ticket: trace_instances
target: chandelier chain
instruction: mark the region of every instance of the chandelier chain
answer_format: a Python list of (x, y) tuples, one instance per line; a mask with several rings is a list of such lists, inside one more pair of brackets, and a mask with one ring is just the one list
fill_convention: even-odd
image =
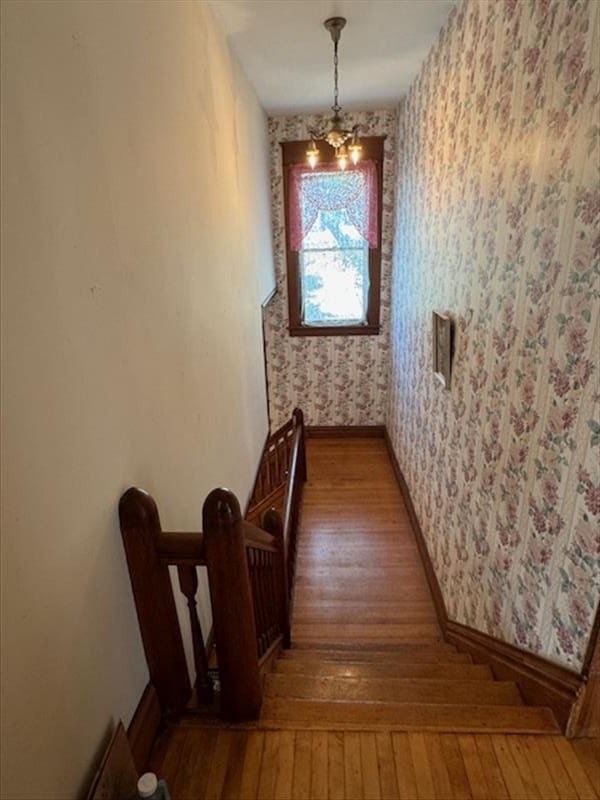
[(339, 105), (338, 98), (339, 94), (338, 89), (338, 43), (336, 40), (334, 43), (334, 104), (331, 109), (337, 114), (341, 109)]

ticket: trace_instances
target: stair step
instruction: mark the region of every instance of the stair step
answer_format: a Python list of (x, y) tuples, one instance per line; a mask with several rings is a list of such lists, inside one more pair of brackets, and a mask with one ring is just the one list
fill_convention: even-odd
[(446, 642), (442, 638), (422, 643), (405, 642), (397, 644), (385, 642), (380, 643), (362, 642), (353, 644), (330, 640), (315, 643), (310, 641), (294, 639), (293, 646), (284, 653), (296, 653), (309, 651), (316, 652), (320, 651), (335, 652), (370, 652), (376, 654), (388, 653), (399, 654), (405, 653), (409, 654), (424, 651), (430, 652), (434, 651), (442, 655), (447, 654), (458, 654), (455, 646)]
[[(437, 619), (434, 608), (429, 604), (421, 607), (401, 608), (388, 608), (380, 609), (367, 606), (362, 608), (360, 612), (360, 625), (410, 624), (437, 624)], [(348, 609), (305, 607), (301, 608), (294, 606), (294, 628), (299, 625), (342, 625), (347, 624), (349, 616)]]
[(365, 642), (371, 640), (388, 642), (418, 640), (432, 640), (441, 639), (441, 631), (436, 621), (428, 623), (402, 623), (398, 624), (390, 623), (377, 624), (360, 622), (343, 624), (335, 623), (299, 623), (295, 620), (293, 626), (294, 636), (305, 641), (316, 640), (326, 640), (331, 641), (333, 637), (337, 642), (346, 639)]
[(472, 657), (468, 654), (460, 653), (437, 653), (433, 650), (429, 651), (425, 650), (417, 651), (413, 654), (388, 652), (343, 650), (337, 651), (290, 651), (280, 654), (280, 659), (298, 662), (337, 663), (344, 663), (348, 661), (370, 663), (383, 663), (387, 665), (400, 665), (418, 663), (424, 663), (440, 665), (449, 664), (469, 665), (473, 663)]
[(472, 659), (469, 654), (441, 651), (433, 647), (413, 645), (411, 651), (408, 644), (389, 651), (340, 649), (334, 650), (293, 650), (283, 651), (280, 658), (284, 660), (303, 662), (366, 662), (384, 663), (388, 665), (398, 665), (418, 663), (427, 663), (441, 665), (446, 663), (453, 664), (472, 664)]
[(454, 680), (472, 680), (493, 681), (493, 676), (489, 666), (472, 664), (417, 662), (412, 661), (399, 662), (379, 661), (375, 662), (346, 660), (342, 661), (328, 661), (301, 659), (279, 659), (274, 666), (275, 673), (284, 674), (301, 674), (328, 677), (379, 678), (422, 678)]
[(357, 678), (342, 676), (314, 676), (302, 674), (289, 675), (272, 673), (266, 676), (265, 687), (266, 696), (355, 702), (368, 701), (454, 705), (458, 704), (522, 706), (522, 699), (515, 683), (496, 681), (456, 681), (439, 679), (383, 678)]
[(272, 696), (265, 698), (259, 727), (263, 729), (364, 730), (407, 730), (430, 731), (539, 734), (560, 734), (560, 728), (550, 709), (524, 706), (504, 706), (378, 702), (357, 702), (322, 700), (312, 700)]

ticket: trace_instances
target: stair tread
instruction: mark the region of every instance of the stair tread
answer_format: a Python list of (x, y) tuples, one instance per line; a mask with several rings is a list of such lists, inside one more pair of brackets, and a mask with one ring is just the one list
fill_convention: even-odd
[(523, 706), (456, 705), (448, 704), (402, 703), (373, 701), (351, 702), (347, 701), (317, 700), (266, 696), (259, 725), (262, 728), (275, 728), (330, 730), (405, 730), (502, 733), (559, 734), (561, 729), (549, 708)]
[(501, 705), (512, 706), (522, 705), (523, 701), (515, 683), (502, 681), (457, 681), (438, 679), (392, 678), (374, 678), (338, 676), (285, 675), (273, 673), (266, 676), (265, 691), (267, 696), (301, 698), (310, 700), (369, 701), (441, 704)]
[(364, 650), (331, 651), (327, 650), (316, 651), (312, 650), (306, 650), (301, 653), (286, 654), (281, 657), (291, 661), (372, 661), (402, 664), (402, 663), (457, 664), (472, 664), (473, 660), (468, 653), (437, 653), (431, 650), (423, 650), (412, 653), (387, 653)]
[(267, 676), (266, 694), (309, 699), (356, 701), (424, 702), (430, 704), (448, 704), (465, 703), (473, 705), (501, 704), (514, 706), (522, 705), (522, 699), (514, 682), (491, 681), (487, 682), (463, 680), (459, 682), (437, 678), (432, 679), (387, 677), (383, 678), (340, 676), (289, 675), (274, 674)]
[(419, 640), (423, 641), (434, 640), (436, 636), (441, 638), (441, 633), (437, 621), (433, 620), (424, 622), (398, 622), (385, 621), (381, 623), (367, 622), (361, 622), (359, 617), (359, 622), (351, 623), (342, 623), (322, 621), (314, 622), (304, 622), (294, 621), (294, 634), (305, 641), (331, 639), (332, 635), (336, 637), (336, 641), (352, 640), (357, 641), (371, 641), (376, 640), (386, 642)]
[(493, 676), (489, 666), (464, 663), (444, 663), (407, 661), (401, 662), (376, 662), (347, 660), (339, 661), (326, 661), (302, 659), (279, 659), (274, 666), (275, 673), (284, 674), (298, 674), (332, 676), (343, 675), (354, 677), (369, 677), (444, 678), (448, 680), (474, 680), (493, 681)]
[(371, 652), (375, 654), (426, 651), (434, 651), (446, 654), (457, 654), (457, 648), (441, 639), (429, 639), (418, 642), (401, 642), (397, 643), (381, 642), (367, 642), (363, 640), (352, 643), (327, 640), (319, 641), (294, 639), (293, 647), (284, 651), (286, 654), (303, 652)]
[(342, 650), (332, 651), (320, 650), (284, 651), (281, 656), (282, 660), (335, 662), (344, 661), (361, 661), (393, 664), (412, 663), (437, 663), (472, 664), (472, 659), (470, 654), (446, 652), (423, 648), (406, 651)]

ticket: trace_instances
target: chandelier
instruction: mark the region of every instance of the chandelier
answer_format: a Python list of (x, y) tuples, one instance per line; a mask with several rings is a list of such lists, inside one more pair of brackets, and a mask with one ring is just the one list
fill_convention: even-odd
[[(343, 127), (342, 120), (340, 115), (341, 109), (338, 98), (338, 46), (342, 30), (346, 24), (346, 19), (342, 17), (331, 17), (324, 22), (324, 26), (330, 33), (334, 46), (334, 102), (332, 108), (333, 114), (328, 131), (319, 132), (310, 129), (311, 140), (309, 148), (306, 153), (308, 164), (314, 169), (319, 159), (320, 152), (316, 143), (317, 139), (322, 139), (334, 149), (338, 167), (342, 170), (346, 169), (349, 159), (356, 166), (361, 156), (362, 147), (358, 135), (358, 124), (348, 130)], [(350, 139), (350, 145), (346, 144)]]

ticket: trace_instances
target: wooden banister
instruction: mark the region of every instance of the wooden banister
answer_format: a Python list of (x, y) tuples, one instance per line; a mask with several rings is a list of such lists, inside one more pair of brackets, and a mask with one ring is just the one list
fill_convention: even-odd
[(289, 648), (291, 644), (291, 638), (289, 604), (288, 575), (286, 565), (286, 559), (283, 524), (281, 517), (275, 509), (271, 509), (264, 514), (263, 523), (265, 530), (269, 532), (275, 540), (277, 544), (276, 583), (276, 592), (278, 600), (280, 629), (283, 638), (282, 643), (284, 648)]
[(291, 614), (291, 607), (295, 574), (297, 543), (297, 539), (300, 521), (301, 504), (303, 485), (307, 478), (304, 419), (302, 410), (296, 407), (292, 415), (294, 430), (291, 448), (289, 472), (286, 487), (283, 510), (283, 539), (285, 556), (288, 599)]
[(218, 657), (221, 688), (221, 708), (224, 715), (231, 719), (251, 719), (258, 715), (262, 701), (262, 691), (257, 652), (257, 638), (244, 535), (244, 526), (238, 501), (234, 494), (226, 489), (220, 488), (212, 491), (206, 499), (203, 508), (203, 523), (206, 556), (213, 612), (213, 626)]
[(120, 523), (140, 630), (151, 681), (156, 689), (163, 715), (177, 714), (185, 708), (191, 693), (191, 688), (168, 567), (159, 557), (156, 544), (162, 532), (156, 504), (150, 495), (138, 488), (130, 488), (121, 498), (119, 505)]
[(253, 547), (273, 552), (277, 552), (277, 542), (274, 536), (262, 529), (254, 525), (244, 521), (242, 524), (245, 543), (247, 547)]
[[(119, 507), (121, 526), (141, 633), (151, 678), (158, 695), (163, 716), (193, 710), (191, 702), (212, 703), (213, 691), (197, 607), (198, 566), (207, 566), (220, 682), (220, 704), (222, 715), (234, 720), (256, 718), (262, 703), (261, 669), (266, 669), (281, 647), (291, 646), (290, 617), (302, 488), (306, 475), (306, 465), (303, 414), (296, 408), (290, 420), (269, 438), (263, 454), (246, 520), (242, 519), (239, 502), (228, 489), (213, 489), (203, 504), (203, 533), (163, 532), (155, 502), (150, 495), (132, 487), (122, 496)], [(186, 597), (195, 671), (194, 696), (188, 670), (168, 566), (176, 566), (181, 592)]]
[(253, 517), (253, 513), (260, 506), (264, 511), (264, 504), (267, 499), (273, 500), (277, 494), (284, 490), (289, 472), (290, 450), (290, 442), (294, 434), (295, 429), (298, 424), (298, 418), (292, 418), (271, 435), (266, 443), (259, 469), (248, 507), (247, 516)]
[(156, 539), (156, 548), (159, 558), (168, 565), (205, 565), (204, 538), (202, 533), (161, 532)]

